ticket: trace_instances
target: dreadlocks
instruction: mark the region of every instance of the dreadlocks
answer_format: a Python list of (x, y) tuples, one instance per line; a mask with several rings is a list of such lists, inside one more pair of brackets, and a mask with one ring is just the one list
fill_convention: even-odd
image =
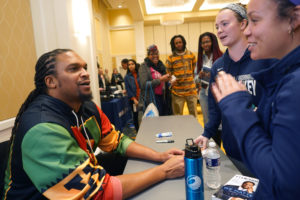
[[(47, 87), (44, 80), (46, 76), (51, 75), (51, 74), (56, 75), (56, 68), (55, 70), (56, 62), (56, 56), (65, 52), (71, 51), (73, 50), (67, 49), (56, 49), (52, 51), (44, 54), (38, 59), (38, 60), (35, 67), (35, 78), (34, 76), (35, 89), (32, 91), (30, 93), (25, 101), (22, 105), (17, 115), (14, 123), (14, 127), (12, 129), (12, 134), (10, 140), (10, 148), (8, 148), (8, 151), (3, 160), (5, 162), (7, 162), (9, 152), (17, 131), (20, 119), (22, 115), (34, 99), (41, 94), (43, 94), (47, 93)], [(4, 170), (1, 170), (0, 179), (1, 181), (4, 180), (5, 171), (6, 166), (5, 164)], [(4, 183), (4, 181), (0, 183), (0, 191), (3, 191)], [(3, 194), (0, 193), (0, 198), (1, 200)]]
[(11, 144), (16, 133), (18, 127), (19, 121), (22, 115), (28, 107), (33, 100), (39, 95), (41, 94), (45, 94), (47, 91), (47, 87), (44, 80), (46, 76), (51, 75), (56, 75), (56, 69), (55, 71), (56, 61), (56, 56), (65, 52), (71, 51), (73, 50), (67, 49), (56, 49), (54, 50), (46, 53), (41, 56), (38, 60), (35, 67), (35, 74), (34, 78), (35, 88), (28, 96), (24, 103), (22, 105), (16, 117), (12, 131), (12, 135), (10, 141)]

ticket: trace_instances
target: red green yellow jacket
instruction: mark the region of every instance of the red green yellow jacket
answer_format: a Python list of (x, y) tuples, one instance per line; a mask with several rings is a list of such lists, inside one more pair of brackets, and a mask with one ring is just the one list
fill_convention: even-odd
[(127, 147), (133, 141), (121, 133), (116, 131), (104, 113), (91, 101), (84, 103), (76, 114), (66, 103), (47, 95), (40, 95), (34, 100), (23, 114), (20, 120), (19, 126), (12, 143), (5, 178), (4, 199), (84, 199), (118, 199), (122, 197), (122, 189), (120, 181), (116, 178), (107, 174), (105, 170), (98, 164), (93, 153), (97, 147), (106, 152), (117, 152), (121, 154), (125, 154)]

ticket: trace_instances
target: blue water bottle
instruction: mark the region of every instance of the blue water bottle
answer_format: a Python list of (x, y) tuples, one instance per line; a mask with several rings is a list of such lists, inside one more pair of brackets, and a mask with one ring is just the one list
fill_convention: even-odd
[(203, 160), (202, 156), (201, 151), (195, 143), (194, 143), (192, 138), (188, 139), (186, 139), (185, 152), (185, 159), (184, 157), (185, 165), (185, 177), (186, 199), (189, 200), (204, 200), (204, 196), (203, 173), (202, 169), (203, 165)]

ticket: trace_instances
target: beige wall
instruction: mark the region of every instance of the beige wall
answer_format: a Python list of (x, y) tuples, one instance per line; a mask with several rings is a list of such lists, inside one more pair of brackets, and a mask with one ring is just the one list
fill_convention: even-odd
[(94, 0), (92, 1), (94, 16), (94, 20), (95, 28), (94, 26), (95, 31), (96, 45), (96, 51), (98, 59), (99, 64), (104, 68), (109, 70), (109, 73), (113, 72), (112, 71), (112, 62), (110, 38), (109, 27), (109, 23), (108, 12), (104, 5), (102, 1)]
[(128, 9), (120, 9), (118, 10), (111, 10), (109, 13), (109, 22), (110, 26), (122, 26), (131, 25), (133, 24), (133, 20), (130, 13)]
[(0, 3), (0, 77), (0, 92), (1, 96), (0, 101), (0, 121), (3, 120), (15, 117), (21, 105), (24, 101), (29, 93), (34, 87), (33, 81), (34, 75), (34, 66), (36, 61), (36, 57), (32, 21), (29, 0), (1, 0)]
[(128, 58), (132, 58), (132, 56), (135, 56), (136, 52), (136, 43), (134, 27), (134, 23), (131, 15), (128, 9), (120, 9), (118, 10), (110, 10), (109, 13), (109, 22), (111, 29), (110, 28), (111, 48), (112, 58), (113, 64), (112, 68), (118, 68), (120, 71), (120, 60), (124, 58), (124, 57)]
[(135, 34), (134, 30), (119, 30), (115, 31), (111, 31), (110, 33), (111, 37), (111, 41), (112, 55), (133, 54), (132, 55), (136, 53), (135, 44)]

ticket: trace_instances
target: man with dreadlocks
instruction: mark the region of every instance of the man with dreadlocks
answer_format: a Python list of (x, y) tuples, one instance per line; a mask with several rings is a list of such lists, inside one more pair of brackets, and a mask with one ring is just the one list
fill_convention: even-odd
[(181, 35), (176, 35), (172, 37), (170, 42), (172, 53), (172, 55), (168, 56), (166, 63), (167, 71), (170, 74), (176, 77), (176, 81), (171, 81), (172, 89), (172, 107), (174, 115), (183, 115), (183, 107), (185, 102), (187, 102), (188, 109), (190, 114), (197, 117), (197, 92), (196, 85), (194, 79), (194, 72), (196, 64), (196, 59), (194, 54), (190, 51), (186, 49), (186, 42), (185, 38)]
[[(22, 106), (16, 118), (12, 133), (8, 164), (5, 174), (5, 182), (3, 199), (117, 199), (126, 198), (162, 180), (182, 176), (184, 172), (183, 154), (181, 150), (173, 149), (160, 153), (134, 142), (123, 134), (115, 130), (103, 112), (91, 101), (91, 95), (89, 75), (86, 70), (88, 65), (74, 51), (66, 49), (56, 49), (41, 56), (36, 64), (35, 87)], [(156, 167), (134, 174), (111, 176), (99, 165), (93, 153), (97, 147), (107, 152), (116, 152), (130, 157), (141, 158), (164, 163)]]

